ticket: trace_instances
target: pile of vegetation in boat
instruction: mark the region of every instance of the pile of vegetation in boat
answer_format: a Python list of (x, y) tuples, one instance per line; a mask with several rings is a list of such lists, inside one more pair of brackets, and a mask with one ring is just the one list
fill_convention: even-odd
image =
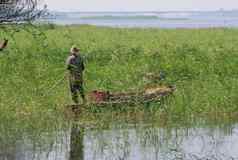
[[(87, 105), (105, 106), (109, 105), (122, 104), (134, 104), (143, 103), (160, 101), (162, 99), (160, 98), (166, 97), (172, 94), (175, 90), (176, 89), (175, 86), (156, 86), (152, 87), (149, 87), (141, 91), (123, 92), (115, 93), (111, 93), (108, 91), (103, 91), (95, 90), (89, 93), (88, 96), (89, 101)], [(71, 105), (72, 108), (79, 106), (80, 105)]]

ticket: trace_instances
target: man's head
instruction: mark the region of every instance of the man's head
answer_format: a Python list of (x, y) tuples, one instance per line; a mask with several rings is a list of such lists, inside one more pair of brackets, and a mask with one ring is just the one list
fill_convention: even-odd
[(78, 49), (75, 45), (71, 47), (70, 52), (72, 55), (78, 55), (80, 53), (80, 49), (79, 48)]

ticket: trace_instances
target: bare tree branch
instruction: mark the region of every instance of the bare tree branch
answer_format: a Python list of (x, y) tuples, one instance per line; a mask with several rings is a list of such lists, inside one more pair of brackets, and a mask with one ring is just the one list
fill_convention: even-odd
[(40, 6), (39, 4), (40, 0), (0, 0), (0, 24), (5, 23), (15, 23), (30, 22), (36, 20), (36, 19), (41, 17), (45, 12), (46, 10), (46, 6), (45, 6), (41, 8), (38, 6)]

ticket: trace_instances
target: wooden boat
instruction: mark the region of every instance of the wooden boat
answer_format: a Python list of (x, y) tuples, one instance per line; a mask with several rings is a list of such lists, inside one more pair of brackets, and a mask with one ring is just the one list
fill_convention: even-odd
[[(85, 105), (84, 106), (84, 107), (93, 106), (99, 106), (97, 107), (104, 106), (124, 105), (126, 104), (130, 105), (133, 104), (144, 104), (149, 102), (153, 102), (160, 101), (161, 99), (170, 95), (176, 90), (176, 86), (155, 86), (157, 87), (153, 87), (147, 88), (142, 91), (136, 92), (137, 91), (132, 92), (116, 93), (111, 93), (107, 91), (96, 91), (98, 90), (93, 91), (88, 95), (89, 103)], [(82, 105), (71, 105), (69, 106), (72, 110), (77, 109), (82, 107)]]

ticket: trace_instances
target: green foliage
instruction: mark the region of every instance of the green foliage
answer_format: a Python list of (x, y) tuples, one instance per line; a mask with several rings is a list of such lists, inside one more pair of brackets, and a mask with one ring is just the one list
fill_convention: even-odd
[(184, 114), (214, 112), (233, 112), (237, 110), (238, 72), (238, 35), (238, 30), (234, 29), (198, 29), (190, 30), (140, 29), (120, 29), (82, 25), (83, 26), (62, 26), (46, 25), (41, 26), (37, 29), (31, 26), (25, 26), (13, 33), (5, 30), (0, 30), (0, 38), (6, 37), (10, 39), (9, 47), (0, 54), (0, 106), (1, 114), (10, 113), (16, 113), (20, 110), (26, 110), (31, 113), (51, 113), (56, 110), (61, 111), (65, 105), (71, 103), (67, 81), (62, 82), (56, 89), (49, 93), (49, 89), (60, 79), (65, 75), (65, 60), (68, 55), (70, 46), (74, 44), (80, 47), (86, 62), (85, 81), (86, 92), (97, 89), (113, 91), (126, 91), (142, 89), (148, 84), (142, 77), (148, 72), (158, 74), (162, 72), (167, 76), (163, 83), (177, 85), (177, 90), (173, 98), (170, 98), (164, 105), (158, 104), (153, 104), (147, 108), (154, 111), (165, 111), (172, 114)]

